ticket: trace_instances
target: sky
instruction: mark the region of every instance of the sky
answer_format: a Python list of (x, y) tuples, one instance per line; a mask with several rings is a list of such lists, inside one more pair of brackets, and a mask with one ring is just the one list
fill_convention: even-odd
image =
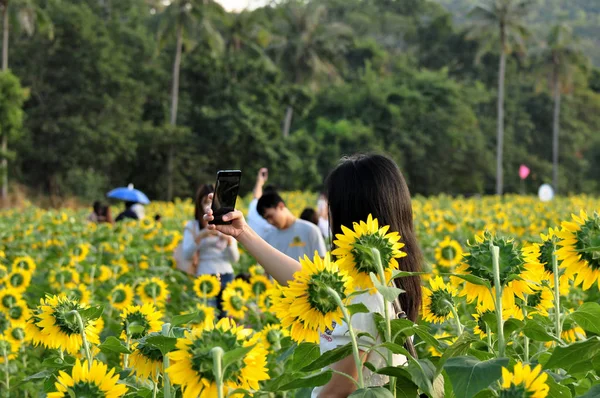
[(268, 0), (215, 0), (219, 3), (228, 11), (240, 11), (246, 8), (253, 9), (264, 5), (270, 2)]

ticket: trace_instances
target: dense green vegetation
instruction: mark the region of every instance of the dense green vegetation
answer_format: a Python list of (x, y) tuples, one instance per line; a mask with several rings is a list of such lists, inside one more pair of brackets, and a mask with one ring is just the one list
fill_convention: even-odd
[[(425, 194), (495, 193), (496, 171), (496, 129), (499, 45), (485, 46), (486, 38), (471, 35), (471, 19), (465, 14), (457, 20), (438, 2), (419, 0), (323, 0), (308, 2), (283, 1), (280, 5), (232, 15), (211, 2), (178, 0), (165, 8), (159, 1), (139, 0), (100, 1), (96, 0), (10, 0), (7, 7), (35, 7), (33, 22), (51, 21), (32, 32), (16, 18), (10, 24), (9, 66), (28, 94), (24, 106), (25, 116), (20, 134), (8, 134), (9, 178), (43, 193), (97, 197), (110, 187), (131, 182), (154, 198), (190, 195), (199, 183), (212, 180), (218, 168), (240, 168), (245, 172), (244, 189), (250, 189), (259, 166), (270, 166), (272, 181), (286, 189), (320, 189), (323, 177), (341, 155), (357, 151), (382, 150), (394, 157), (403, 169), (413, 192)], [(543, 42), (554, 23), (561, 22), (557, 1), (546, 0), (547, 5), (533, 5), (530, 16), (544, 21), (539, 41), (530, 36), (523, 47), (528, 51), (506, 51), (504, 118), (504, 192), (521, 191), (517, 170), (520, 163), (529, 165), (533, 172), (524, 189), (533, 192), (541, 182), (552, 182), (552, 131), (556, 81), (543, 59)], [(600, 72), (582, 55), (591, 55), (576, 36), (596, 37), (597, 22), (583, 27), (577, 22), (572, 47), (580, 56), (561, 77), (559, 184), (561, 192), (600, 192)], [(581, 8), (589, 18), (598, 18), (600, 5), (580, 0)], [(175, 113), (172, 92), (178, 93)]]

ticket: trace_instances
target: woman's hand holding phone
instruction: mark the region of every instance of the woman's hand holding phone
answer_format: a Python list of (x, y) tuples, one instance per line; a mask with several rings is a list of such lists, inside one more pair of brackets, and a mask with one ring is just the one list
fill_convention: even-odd
[[(226, 214), (222, 217), (224, 222), (231, 222), (231, 224), (217, 225), (208, 223), (207, 228), (212, 231), (218, 231), (226, 235), (230, 236), (239, 240), (240, 236), (248, 230), (249, 228), (241, 211), (235, 210), (234, 211)], [(208, 199), (211, 203), (205, 208), (204, 220), (208, 222), (214, 220), (213, 212), (211, 207), (212, 203), (213, 195), (212, 193), (208, 195)]]

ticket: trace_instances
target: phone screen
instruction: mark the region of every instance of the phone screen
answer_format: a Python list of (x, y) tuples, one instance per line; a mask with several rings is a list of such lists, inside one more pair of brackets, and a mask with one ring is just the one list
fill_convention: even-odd
[(225, 224), (222, 220), (222, 216), (234, 210), (238, 194), (241, 177), (241, 171), (234, 170), (236, 171), (219, 171), (217, 174), (217, 180), (212, 204), (212, 208), (214, 217), (212, 224)]

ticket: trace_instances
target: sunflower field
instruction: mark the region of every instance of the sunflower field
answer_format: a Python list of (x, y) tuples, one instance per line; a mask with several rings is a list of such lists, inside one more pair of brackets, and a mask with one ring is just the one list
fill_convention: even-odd
[[(302, 269), (286, 287), (275, 284), (242, 248), (237, 278), (222, 291), (224, 318), (210, 305), (220, 290), (217, 276), (190, 277), (176, 269), (172, 254), (182, 238), (183, 225), (194, 214), (191, 201), (151, 204), (145, 213), (162, 215), (161, 222), (149, 220), (112, 225), (88, 223), (85, 210), (45, 210), (32, 206), (0, 212), (0, 397), (310, 397), (313, 388), (325, 385), (335, 373), (327, 366), (349, 355), (359, 364), (362, 353), (379, 352), (384, 359), (381, 367), (367, 361), (359, 370), (354, 397), (493, 397), (600, 397), (600, 198), (575, 196), (542, 203), (533, 197), (507, 196), (460, 199), (443, 197), (413, 199), (415, 227), (426, 260), (422, 274), (423, 303), (418, 323), (394, 315), (387, 304), (401, 293), (393, 280), (417, 276), (399, 269), (404, 255), (402, 237), (370, 218), (345, 229), (345, 233), (334, 238), (335, 250), (328, 256), (302, 259)], [(319, 333), (355, 316), (372, 316), (378, 331), (369, 333), (348, 328), (349, 343), (320, 354)], [(284, 196), (295, 214), (317, 202), (313, 194), (297, 192)], [(383, 313), (372, 314), (358, 298), (378, 292), (384, 299)], [(384, 386), (368, 387), (367, 374), (384, 377)], [(403, 357), (403, 364), (397, 366), (394, 357)], [(411, 354), (411, 340), (418, 355)]]

